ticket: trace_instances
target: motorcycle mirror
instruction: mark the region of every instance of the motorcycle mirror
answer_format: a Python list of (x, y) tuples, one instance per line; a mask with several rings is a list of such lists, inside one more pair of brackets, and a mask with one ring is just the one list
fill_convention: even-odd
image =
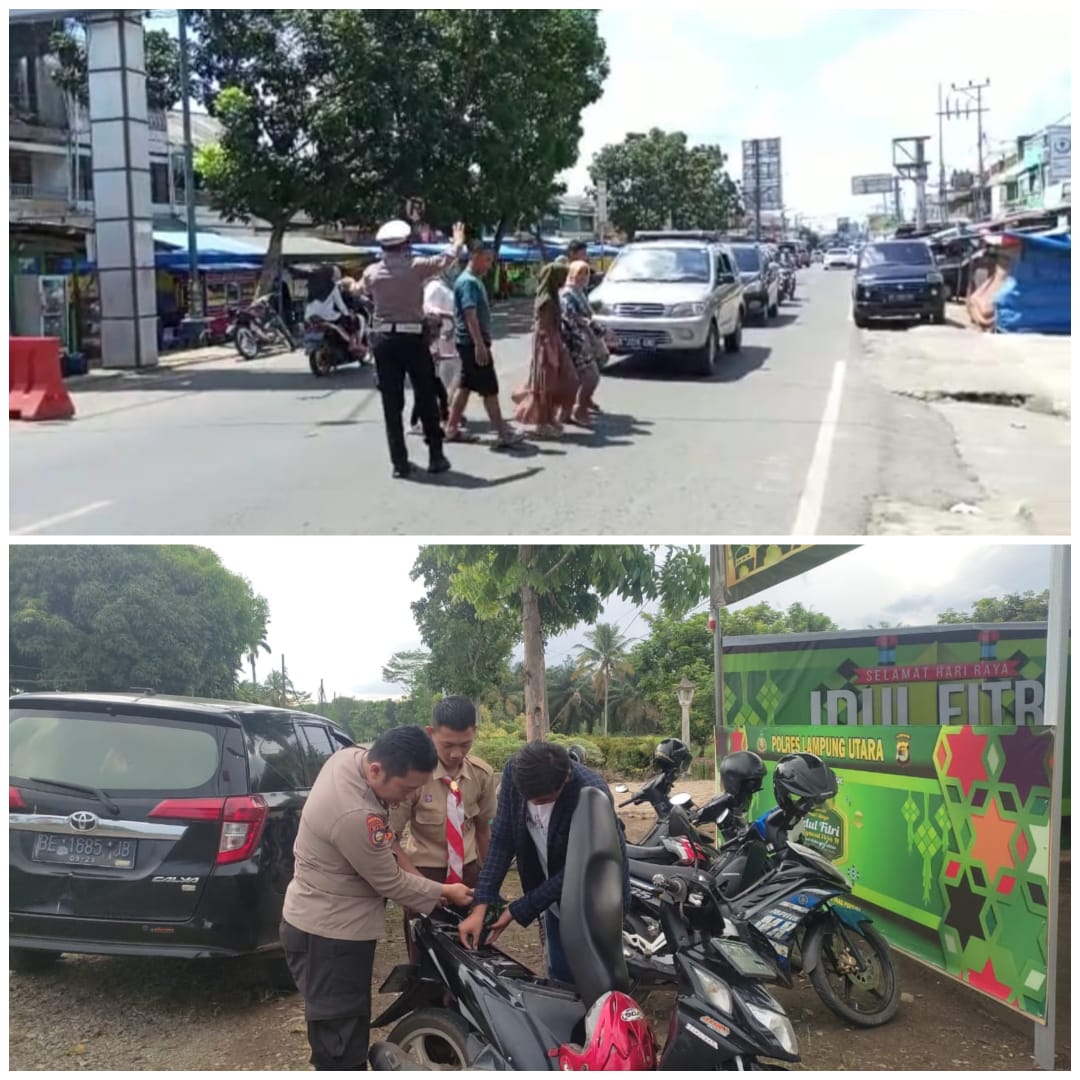
[(629, 790), (628, 786), (624, 784), (616, 784), (615, 789), (616, 793), (622, 794), (628, 792)]
[(672, 805), (677, 806), (684, 806), (691, 802), (691, 796), (687, 793), (681, 792), (672, 796), (671, 801)]

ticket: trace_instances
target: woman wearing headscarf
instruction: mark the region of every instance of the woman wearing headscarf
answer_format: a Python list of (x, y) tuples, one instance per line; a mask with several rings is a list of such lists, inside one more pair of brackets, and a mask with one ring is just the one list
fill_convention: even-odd
[(529, 377), (526, 385), (512, 396), (516, 406), (515, 417), (519, 423), (532, 426), (537, 437), (549, 437), (559, 434), (563, 429), (556, 419), (565, 406), (573, 407), (578, 384), (572, 360), (562, 335), (562, 319), (559, 292), (567, 280), (568, 268), (564, 265), (548, 264), (541, 270), (535, 298), (532, 355)]
[(579, 384), (575, 401), (572, 405), (564, 405), (559, 421), (589, 428), (592, 398), (601, 377), (596, 359), (596, 335), (586, 290), (590, 275), (590, 265), (581, 259), (569, 263), (568, 279), (560, 294), (563, 335), (572, 359)]

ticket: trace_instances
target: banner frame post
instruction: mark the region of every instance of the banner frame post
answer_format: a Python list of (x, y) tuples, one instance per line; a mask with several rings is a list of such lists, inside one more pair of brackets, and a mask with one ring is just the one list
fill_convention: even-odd
[(1061, 848), (1060, 841), (1062, 813), (1065, 731), (1066, 684), (1071, 613), (1071, 554), (1068, 545), (1055, 545), (1051, 556), (1050, 599), (1047, 628), (1047, 661), (1045, 675), (1046, 695), (1044, 709), (1044, 723), (1053, 728), (1053, 765), (1051, 777), (1049, 874), (1049, 902), (1047, 908), (1047, 987), (1045, 1024), (1034, 1023), (1034, 1056), (1037, 1067), (1053, 1071), (1055, 1062), (1056, 1022), (1057, 941), (1059, 921)]

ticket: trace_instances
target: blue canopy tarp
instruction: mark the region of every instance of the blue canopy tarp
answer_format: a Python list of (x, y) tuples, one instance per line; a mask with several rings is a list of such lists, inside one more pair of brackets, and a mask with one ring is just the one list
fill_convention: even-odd
[(1028, 333), (1071, 334), (1071, 234), (1043, 235), (1007, 232), (1002, 235), (1004, 245), (1018, 250), (1008, 278), (994, 300), (996, 331), (1004, 333)]
[[(250, 241), (211, 233), (201, 232), (195, 234), (199, 271), (217, 271), (256, 270), (261, 268), (265, 253), (259, 245)], [(159, 270), (187, 271), (189, 267), (187, 232), (162, 230), (153, 232), (155, 248), (155, 265)]]

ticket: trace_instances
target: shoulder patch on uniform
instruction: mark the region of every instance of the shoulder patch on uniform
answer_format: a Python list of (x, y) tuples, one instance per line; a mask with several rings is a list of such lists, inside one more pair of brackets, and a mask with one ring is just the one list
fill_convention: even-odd
[(376, 848), (383, 848), (388, 846), (392, 843), (394, 835), (385, 818), (376, 814), (370, 814), (366, 817), (370, 843)]

